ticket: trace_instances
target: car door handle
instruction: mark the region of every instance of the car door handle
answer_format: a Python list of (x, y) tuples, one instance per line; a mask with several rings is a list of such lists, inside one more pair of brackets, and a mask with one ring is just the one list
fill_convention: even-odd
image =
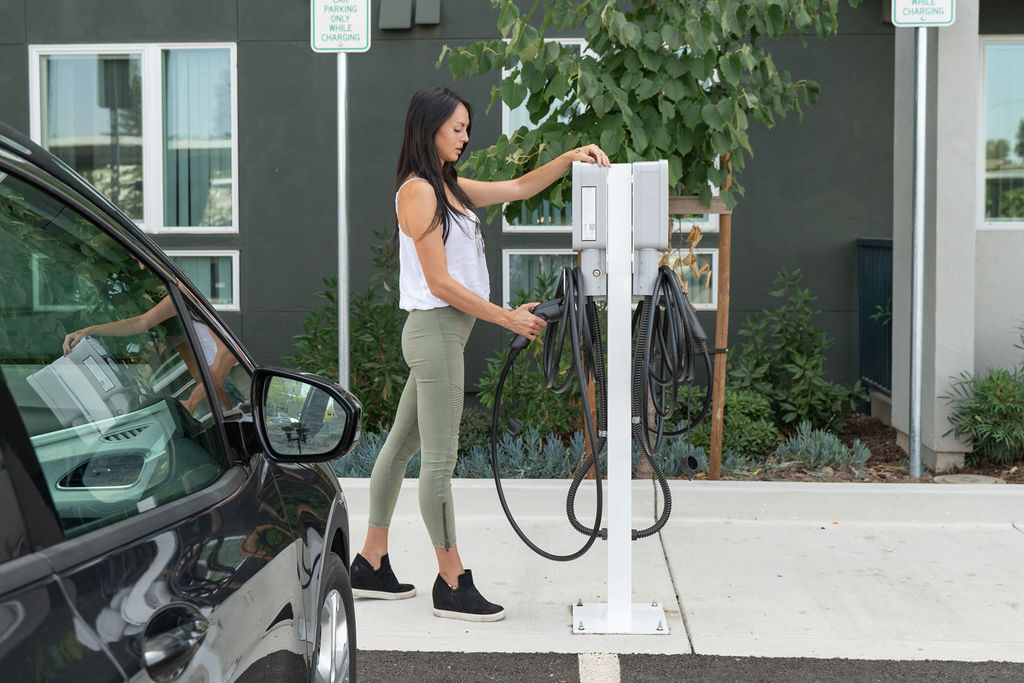
[(149, 676), (158, 683), (171, 680), (181, 672), (188, 664), (206, 636), (210, 623), (195, 607), (185, 604), (174, 604), (166, 607), (155, 613), (146, 626), (143, 644), (143, 662)]

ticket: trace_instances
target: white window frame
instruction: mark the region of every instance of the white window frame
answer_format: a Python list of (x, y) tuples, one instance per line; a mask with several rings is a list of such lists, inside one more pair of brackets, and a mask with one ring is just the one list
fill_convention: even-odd
[(503, 307), (508, 308), (511, 294), (510, 289), (510, 261), (512, 256), (528, 255), (575, 255), (577, 252), (572, 249), (554, 248), (509, 248), (502, 250), (502, 303)]
[(240, 250), (211, 250), (189, 249), (179, 249), (177, 250), (164, 250), (165, 254), (173, 259), (173, 257), (212, 257), (216, 258), (225, 257), (231, 257), (232, 302), (228, 304), (218, 304), (210, 302), (217, 311), (241, 311), (240, 298)]
[[(238, 108), (237, 63), (237, 47), (235, 43), (170, 43), (124, 44), (104, 43), (98, 44), (29, 45), (29, 88), (30, 138), (41, 144), (41, 112), (40, 61), (43, 56), (58, 55), (89, 55), (134, 54), (140, 56), (142, 76), (143, 166), (143, 216), (138, 226), (149, 234), (235, 234), (239, 233)], [(162, 55), (165, 50), (184, 50), (189, 49), (227, 49), (229, 53), (230, 101), (230, 113), (232, 132), (231, 158), (232, 180), (232, 220), (230, 226), (163, 226), (164, 206), (164, 186), (162, 150), (164, 136), (162, 109), (163, 100)]]
[[(533, 233), (547, 234), (572, 233), (572, 224), (563, 226), (543, 225), (513, 225), (509, 223), (502, 210), (502, 231), (506, 233)], [(598, 55), (588, 50), (586, 40), (582, 38), (544, 38), (545, 42), (557, 42), (563, 45), (576, 45), (580, 46), (581, 55), (589, 55), (596, 59)], [(501, 104), (501, 132), (507, 136), (511, 133), (508, 129), (510, 110), (507, 104), (502, 99)], [(501, 76), (503, 80), (509, 74), (509, 70), (502, 68)]]
[[(984, 36), (980, 38), (980, 54), (979, 58), (981, 73), (979, 80), (978, 104), (979, 120), (977, 149), (978, 169), (976, 181), (977, 210), (977, 223), (979, 231), (1024, 231), (1024, 217), (1018, 220), (1006, 221), (992, 221), (987, 219), (985, 206), (986, 196), (986, 173), (985, 169), (986, 159), (987, 111), (986, 104), (987, 82), (987, 48), (992, 45), (1017, 45), (1024, 49), (1024, 34)], [(1021, 114), (1024, 118), (1024, 109)]]

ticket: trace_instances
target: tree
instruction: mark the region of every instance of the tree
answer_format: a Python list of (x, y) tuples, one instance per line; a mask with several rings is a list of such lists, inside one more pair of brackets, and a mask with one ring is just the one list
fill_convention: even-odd
[(1014, 148), (1015, 154), (1019, 157), (1024, 158), (1024, 119), (1021, 119), (1016, 137), (1017, 139), (1017, 143)]
[(986, 141), (986, 160), (990, 161), (1001, 162), (1006, 161), (1009, 155), (1010, 146), (1008, 141), (1004, 139), (997, 139)]
[[(753, 155), (747, 131), (751, 118), (769, 127), (790, 111), (802, 115), (802, 106), (813, 106), (821, 88), (811, 80), (793, 80), (788, 71), (778, 68), (764, 43), (788, 33), (814, 34), (823, 39), (836, 34), (838, 0), (654, 0), (621, 3), (614, 0), (537, 0), (524, 16), (513, 0), (491, 0), (498, 13), (497, 25), (502, 38), (455, 47), (444, 45), (437, 67), (446, 60), (455, 78), (507, 69), (507, 73), (493, 90), (489, 108), (500, 99), (512, 109), (525, 102), (534, 127), (523, 126), (487, 149), (474, 152), (462, 166), (478, 179), (492, 180), (516, 177), (581, 144), (597, 140), (615, 162), (667, 158), (672, 193), (699, 195), (709, 204), (713, 185), (721, 188), (730, 172), (715, 162), (728, 154), (734, 176), (744, 169), (744, 152)], [(585, 35), (588, 51), (579, 55), (555, 41), (544, 41), (547, 31), (563, 32), (581, 28)], [(570, 198), (571, 188), (558, 182), (526, 204), (532, 210), (545, 198), (561, 209)], [(721, 189), (722, 200), (732, 208), (743, 188), (735, 179), (731, 189)], [(520, 209), (514, 203), (505, 209), (510, 218)], [(533, 20), (542, 3), (543, 17)], [(847, 0), (852, 8), (861, 0)]]

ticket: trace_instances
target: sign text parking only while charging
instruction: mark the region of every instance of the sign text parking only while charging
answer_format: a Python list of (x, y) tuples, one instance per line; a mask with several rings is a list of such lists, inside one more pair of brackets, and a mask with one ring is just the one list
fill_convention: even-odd
[(955, 0), (892, 0), (892, 23), (899, 27), (936, 26), (948, 26), (954, 22), (955, 10)]
[(366, 52), (370, 46), (370, 0), (311, 0), (311, 46), (314, 51), (323, 52)]

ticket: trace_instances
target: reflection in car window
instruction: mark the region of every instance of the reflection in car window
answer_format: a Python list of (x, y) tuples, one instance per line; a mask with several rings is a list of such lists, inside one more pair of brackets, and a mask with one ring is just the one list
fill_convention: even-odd
[[(222, 412), (238, 410), (245, 414), (251, 413), (251, 407), (249, 402), (252, 380), (251, 376), (231, 350), (231, 346), (222, 339), (218, 333), (207, 324), (201, 315), (189, 306), (196, 336), (201, 349), (201, 354), (208, 366)], [(211, 419), (211, 409), (204, 387), (200, 384), (192, 391), (186, 404), (189, 409), (204, 420)]]
[(165, 283), (129, 252), (74, 209), (13, 176), (0, 177), (0, 281), (4, 282), (0, 303), (0, 364), (34, 447), (65, 534), (71, 537), (186, 495), (209, 485), (224, 469), (223, 451), (211, 418), (192, 414), (202, 383), (195, 356)]

